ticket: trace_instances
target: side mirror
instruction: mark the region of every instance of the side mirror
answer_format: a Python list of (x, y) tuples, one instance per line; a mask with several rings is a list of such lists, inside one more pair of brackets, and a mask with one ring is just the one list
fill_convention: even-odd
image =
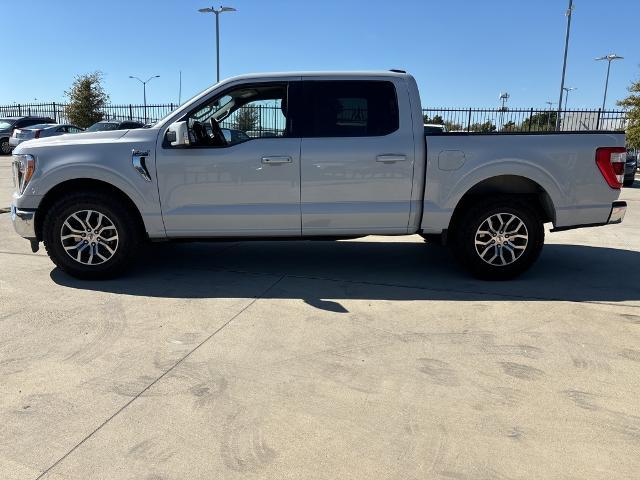
[(188, 128), (186, 120), (180, 122), (176, 122), (170, 125), (167, 131), (165, 136), (167, 141), (172, 147), (186, 146), (190, 144)]

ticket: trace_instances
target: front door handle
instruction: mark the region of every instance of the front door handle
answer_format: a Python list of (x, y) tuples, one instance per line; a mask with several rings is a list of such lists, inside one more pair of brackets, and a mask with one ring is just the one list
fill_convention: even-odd
[(289, 156), (266, 156), (261, 159), (262, 164), (270, 165), (271, 164), (283, 164), (292, 163), (292, 158)]
[(378, 155), (376, 158), (377, 163), (378, 162), (387, 163), (394, 163), (404, 161), (408, 160), (407, 159), (406, 155), (398, 154), (386, 154), (382, 155)]

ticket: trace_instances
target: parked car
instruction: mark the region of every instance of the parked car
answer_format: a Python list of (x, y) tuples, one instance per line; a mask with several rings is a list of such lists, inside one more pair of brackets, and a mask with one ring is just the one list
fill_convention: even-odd
[(445, 125), (439, 124), (424, 124), (424, 131), (425, 135), (432, 134), (440, 134), (445, 133), (448, 131)]
[(24, 116), (20, 117), (10, 117), (0, 118), (0, 154), (6, 155), (10, 154), (13, 148), (10, 144), (9, 140), (13, 133), (14, 129), (27, 127), (38, 124), (51, 123), (55, 123), (55, 120), (48, 117), (28, 116)]
[(633, 185), (635, 180), (635, 175), (638, 168), (638, 151), (630, 149), (627, 152), (624, 173), (624, 181), (623, 183), (625, 187), (629, 187)]
[(113, 131), (111, 130), (125, 130), (143, 128), (146, 126), (141, 122), (133, 121), (125, 120), (127, 121), (111, 120), (103, 120), (105, 121), (100, 121), (87, 128), (85, 132)]
[[(420, 97), (415, 79), (405, 72), (329, 73), (252, 74), (226, 79), (180, 107), (149, 129), (81, 134), (23, 142), (14, 151), (13, 171), (16, 188), (11, 209), (14, 228), (37, 250), (41, 241), (56, 266), (79, 278), (103, 278), (118, 275), (134, 262), (144, 241), (226, 238), (313, 238), (336, 239), (368, 235), (421, 235), (442, 240), (474, 275), (487, 279), (508, 279), (522, 273), (536, 261), (543, 247), (546, 223), (552, 223), (554, 231), (622, 222), (627, 203), (618, 200), (622, 188), (625, 136), (621, 133), (604, 132), (510, 134), (458, 133), (425, 137)], [(278, 122), (286, 128), (278, 137), (254, 138), (231, 146), (219, 125), (241, 107), (257, 107), (266, 103), (280, 105)]]
[(74, 133), (79, 133), (85, 130), (74, 125), (66, 124), (57, 124), (44, 124), (34, 125), (30, 127), (14, 129), (13, 134), (9, 140), (9, 144), (14, 147), (27, 140), (35, 139)]

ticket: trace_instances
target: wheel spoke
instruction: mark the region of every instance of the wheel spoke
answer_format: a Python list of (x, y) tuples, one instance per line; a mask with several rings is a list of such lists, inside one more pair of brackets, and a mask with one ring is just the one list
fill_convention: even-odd
[(66, 251), (73, 250), (71, 249), (76, 249), (81, 245), (84, 243), (81, 241), (77, 243), (77, 244), (69, 246), (63, 246)]
[(514, 229), (510, 231), (506, 232), (504, 232), (508, 235), (517, 233), (524, 225), (522, 221), (519, 221), (519, 222), (518, 226)]
[(115, 250), (111, 249), (108, 245), (104, 243), (100, 243), (101, 247), (102, 245), (112, 256), (115, 252)]
[(77, 254), (76, 259), (77, 261), (81, 261), (81, 255), (84, 249), (85, 250), (89, 244), (85, 243), (77, 250)]

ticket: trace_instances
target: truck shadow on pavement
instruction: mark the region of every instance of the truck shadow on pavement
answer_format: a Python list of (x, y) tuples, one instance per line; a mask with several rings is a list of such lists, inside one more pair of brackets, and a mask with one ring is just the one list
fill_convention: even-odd
[(263, 241), (228, 243), (171, 243), (150, 245), (134, 269), (124, 277), (105, 281), (85, 281), (74, 279), (58, 269), (52, 271), (51, 278), (59, 285), (71, 288), (139, 296), (177, 298), (299, 298), (321, 310), (344, 311), (342, 305), (325, 299), (419, 300), (550, 300), (615, 302), (640, 300), (640, 252), (591, 246), (547, 244), (535, 267), (519, 278), (506, 282), (486, 282), (474, 279), (458, 266), (446, 248), (417, 242), (349, 242), (301, 241), (295, 242)]
[(590, 246), (547, 244), (537, 264), (520, 278), (505, 282), (487, 282), (474, 279), (458, 266), (446, 248), (417, 242), (317, 241), (257, 241), (232, 243), (175, 243), (151, 245), (133, 270), (122, 278), (104, 281), (83, 281), (72, 278), (56, 268), (50, 277), (59, 285), (71, 288), (138, 296), (178, 298), (267, 298), (300, 299), (320, 309), (339, 312), (346, 311), (339, 303), (339, 299), (359, 299), (404, 301), (417, 300), (545, 300), (607, 302), (640, 301), (640, 252)]

